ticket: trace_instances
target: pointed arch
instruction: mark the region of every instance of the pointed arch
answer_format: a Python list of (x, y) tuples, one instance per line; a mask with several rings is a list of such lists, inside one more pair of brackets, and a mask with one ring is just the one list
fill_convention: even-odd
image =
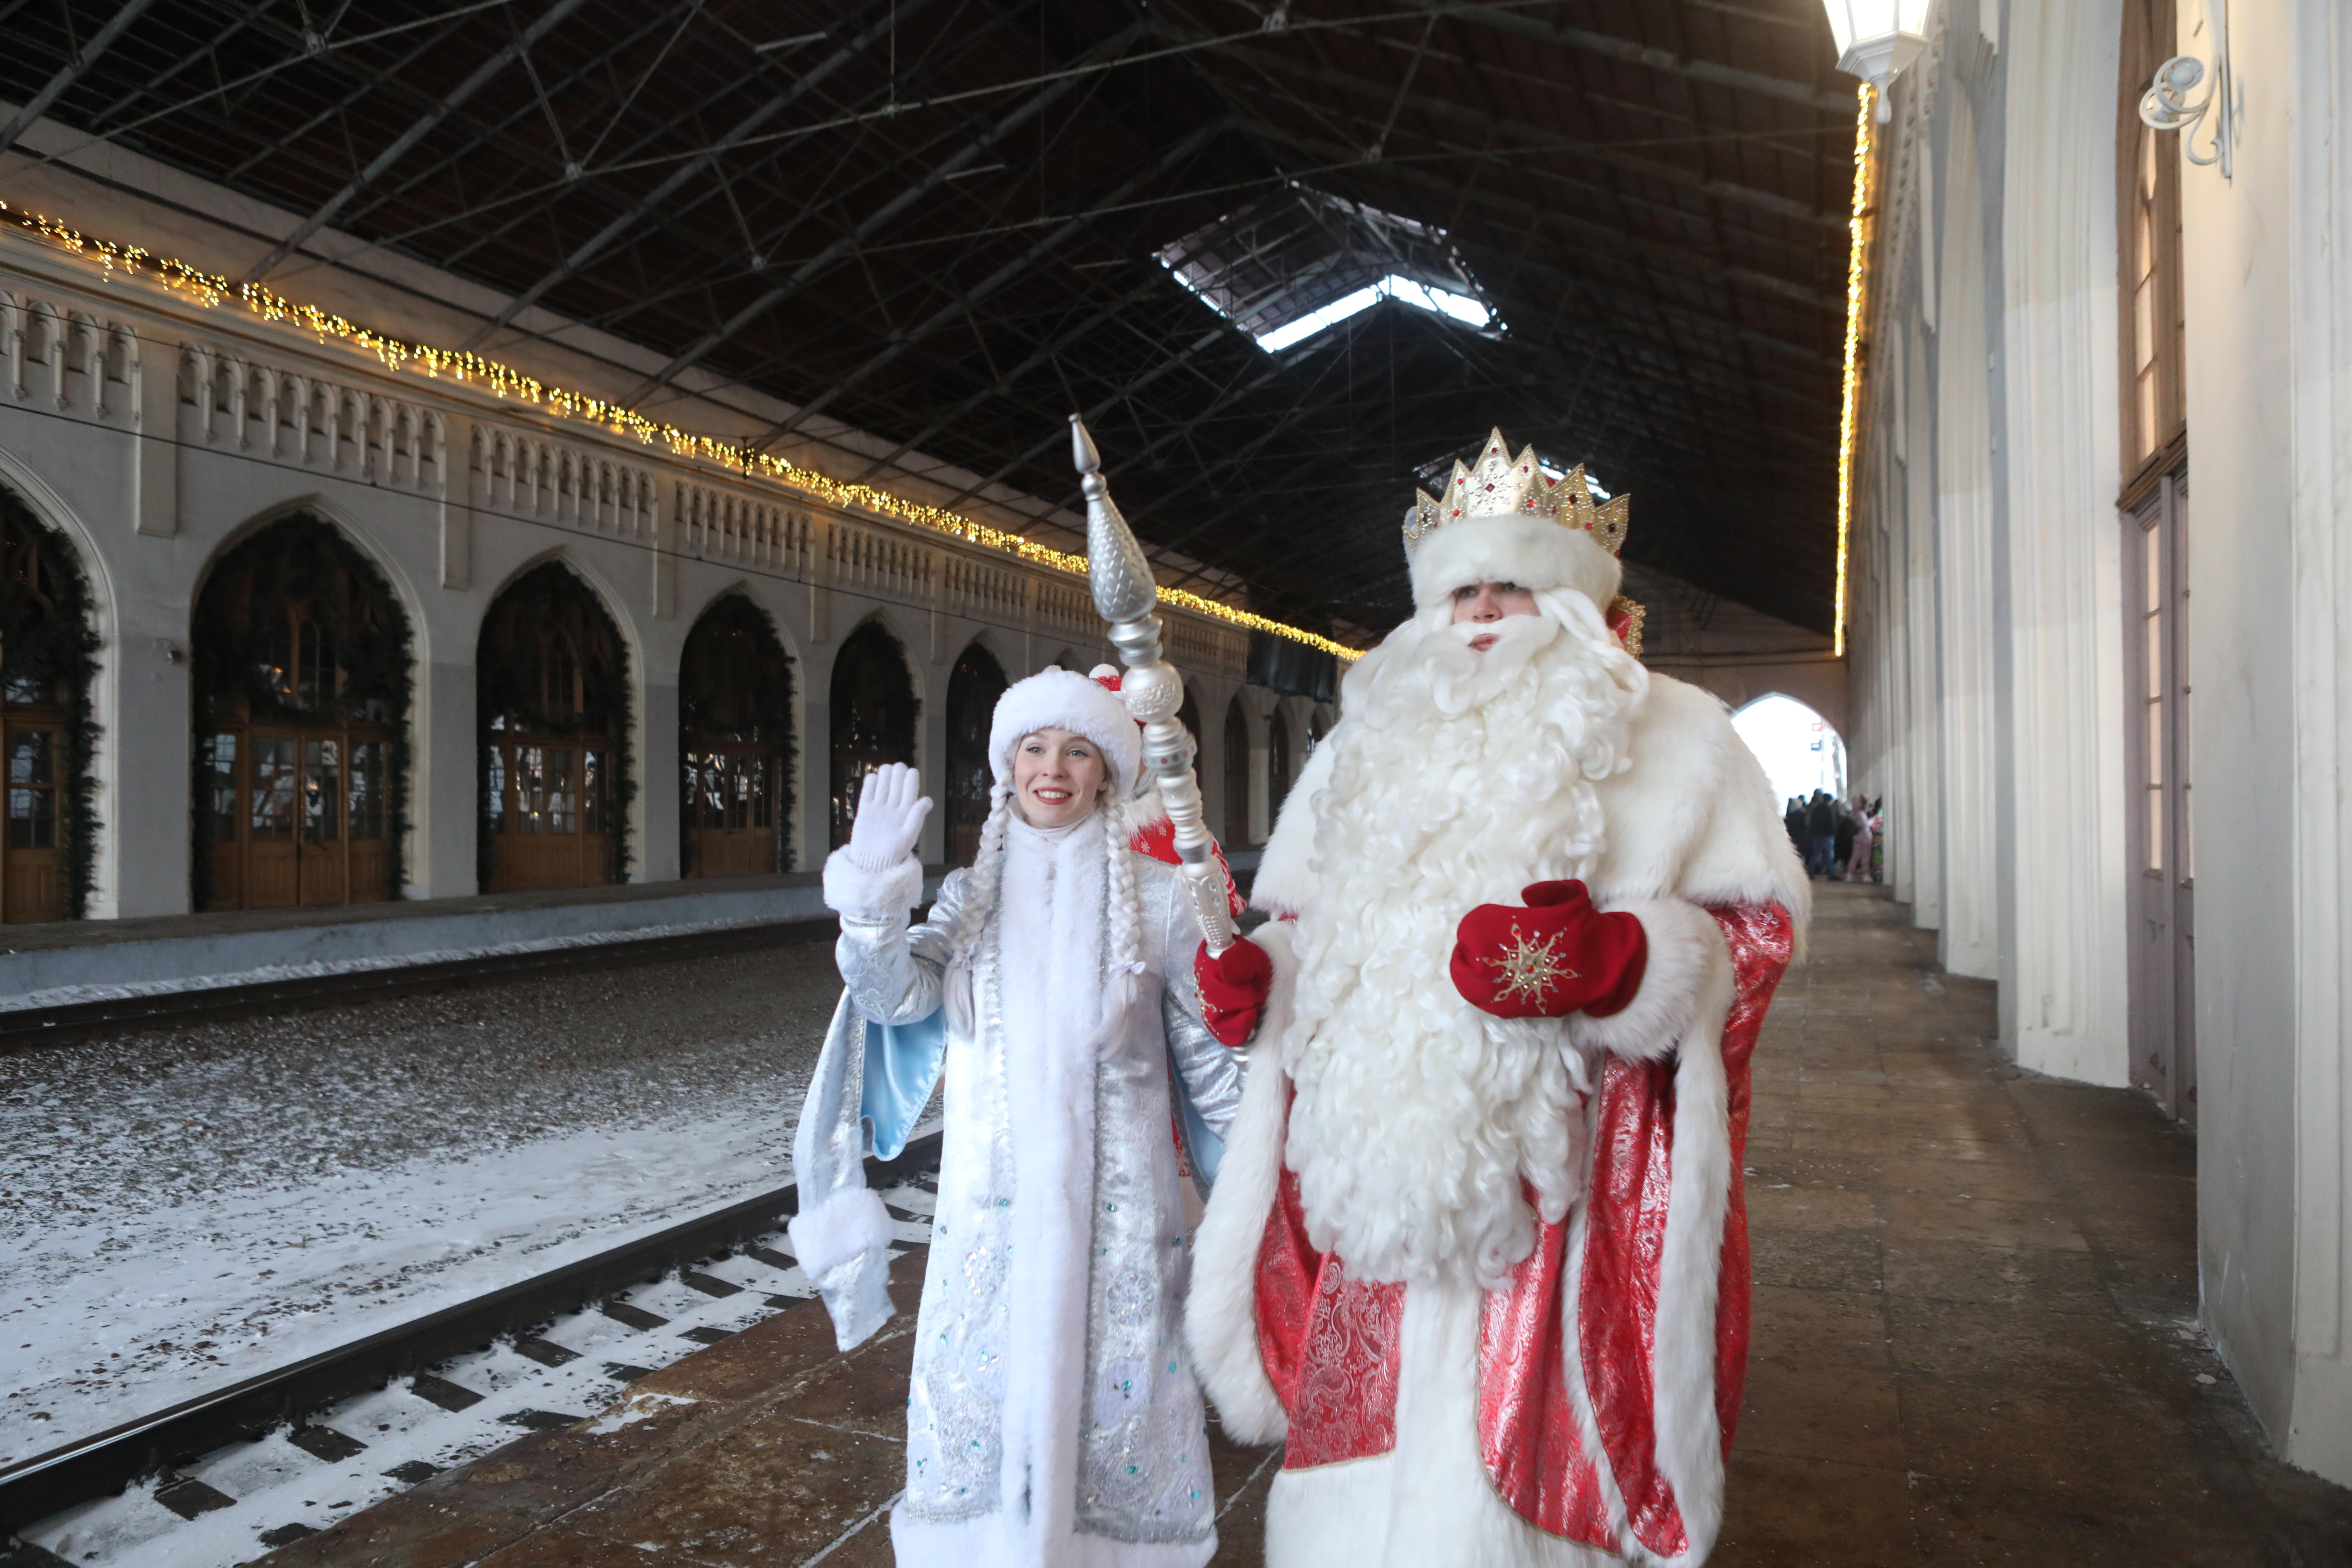
[(92, 624), (92, 594), (80, 555), (65, 531), (48, 525), (27, 499), (0, 477), (0, 752), (9, 773), (5, 832), (0, 832), (0, 921), (26, 924), (82, 917), (94, 879), (98, 829), (95, 764), (97, 729), (92, 709), (99, 638)]
[(191, 625), (194, 703), (193, 904), (203, 910), (381, 901), (400, 897), (409, 785), (409, 721), (414, 669), (413, 622), (390, 578), (344, 529), (312, 509), (297, 507), (265, 512), (217, 551), (204, 574)]
[(485, 892), (584, 886), (625, 880), (628, 857), (625, 826), (635, 791), (631, 757), (634, 704), (631, 649), (604, 597), (568, 557), (553, 556), (520, 571), (493, 600), (479, 634), (476, 663), (481, 826), (478, 844), (479, 877)]
[(1010, 684), (1003, 664), (981, 638), (975, 638), (959, 658), (951, 672), (948, 689), (948, 735), (944, 781), (948, 863), (962, 867), (973, 863), (982, 830), (990, 808), (993, 774), (988, 745), (995, 708)]
[(794, 707), (793, 663), (771, 617), (745, 592), (729, 592), (715, 598), (698, 616), (684, 642), (679, 676), (680, 832), (681, 867), (688, 879), (766, 874), (791, 869), (789, 836)]
[(886, 619), (877, 614), (868, 617), (845, 639), (834, 661), (829, 693), (831, 842), (836, 847), (847, 841), (863, 776), (887, 762), (915, 764), (920, 706), (914, 666), (903, 642), (892, 633)]

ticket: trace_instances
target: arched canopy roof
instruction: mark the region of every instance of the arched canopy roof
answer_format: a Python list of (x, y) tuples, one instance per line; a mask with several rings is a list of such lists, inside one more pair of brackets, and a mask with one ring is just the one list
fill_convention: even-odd
[[(400, 8), (187, 0), (71, 0), (8, 8), (0, 96), (299, 215), (255, 275), (278, 279), (304, 240), (328, 225), (484, 282), (509, 298), (466, 344), (495, 353), (537, 325), (533, 305), (620, 333), (663, 356), (627, 401), (652, 407), (686, 372), (715, 373), (798, 405), (757, 444), (785, 447), (835, 420), (1058, 503), (1075, 500), (1063, 416), (1086, 411), (1143, 541), (1214, 567), (1192, 584), (1344, 636), (1385, 629), (1410, 604), (1395, 528), (1416, 473), (1475, 449), (1491, 424), (1638, 497), (1630, 554), (1801, 625), (1827, 628), (1854, 83), (1838, 74), (1821, 8), (1790, 0), (1512, 5), (1395, 0), (557, 0)], [(1279, 334), (1352, 300), (1363, 306), (1293, 342)]]

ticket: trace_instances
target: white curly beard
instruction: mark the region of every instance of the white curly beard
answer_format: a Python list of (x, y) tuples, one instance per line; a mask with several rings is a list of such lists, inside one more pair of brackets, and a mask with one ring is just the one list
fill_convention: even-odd
[[(1570, 589), (1538, 595), (1542, 614), (1486, 625), (1447, 625), (1443, 605), (1400, 628), (1348, 674), (1331, 780), (1316, 823), (1319, 891), (1298, 921), (1299, 1004), (1282, 1051), (1297, 1089), (1286, 1162), (1297, 1174), (1311, 1241), (1367, 1279), (1502, 1284), (1535, 1238), (1523, 1179), (1547, 1223), (1564, 1216), (1581, 1173), (1580, 1062), (1573, 1058), (1558, 1021), (1496, 1019), (1462, 1000), (1446, 973), (1459, 920), (1476, 903), (1517, 903), (1527, 883), (1583, 875), (1602, 849), (1604, 826), (1593, 783), (1626, 768), (1628, 719), (1647, 691), (1647, 673), (1620, 649), (1590, 601)], [(1482, 655), (1466, 645), (1489, 631), (1500, 640)]]

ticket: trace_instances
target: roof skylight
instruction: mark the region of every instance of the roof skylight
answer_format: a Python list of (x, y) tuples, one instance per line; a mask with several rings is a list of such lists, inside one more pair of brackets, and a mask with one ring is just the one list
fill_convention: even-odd
[(1280, 352), (1389, 298), (1482, 331), (1504, 327), (1444, 230), (1294, 184), (1280, 194), (1241, 209), (1160, 249), (1157, 257), (1179, 282), (1244, 331), (1266, 353)]

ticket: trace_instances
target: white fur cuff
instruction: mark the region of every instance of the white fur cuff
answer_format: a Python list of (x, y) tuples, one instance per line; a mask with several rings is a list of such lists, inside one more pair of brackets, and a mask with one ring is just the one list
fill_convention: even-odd
[(1729, 985), (1731, 975), (1728, 950), (1716, 920), (1703, 909), (1682, 900), (1631, 900), (1608, 912), (1631, 912), (1642, 920), (1648, 952), (1641, 985), (1629, 1005), (1601, 1019), (1577, 1013), (1567, 1019), (1570, 1040), (1578, 1047), (1608, 1050), (1633, 1059), (1653, 1059), (1669, 1053), (1692, 1027), (1706, 1000), (1717, 987)]
[(919, 861), (910, 855), (888, 869), (878, 872), (867, 869), (851, 858), (846, 848), (835, 849), (827, 858), (823, 872), (823, 896), (827, 906), (841, 914), (873, 919), (904, 917), (921, 900), (923, 872)]
[(880, 1198), (869, 1189), (859, 1187), (840, 1189), (790, 1220), (788, 1233), (793, 1256), (812, 1282), (866, 1253), (886, 1249), (892, 1241), (892, 1222)]

